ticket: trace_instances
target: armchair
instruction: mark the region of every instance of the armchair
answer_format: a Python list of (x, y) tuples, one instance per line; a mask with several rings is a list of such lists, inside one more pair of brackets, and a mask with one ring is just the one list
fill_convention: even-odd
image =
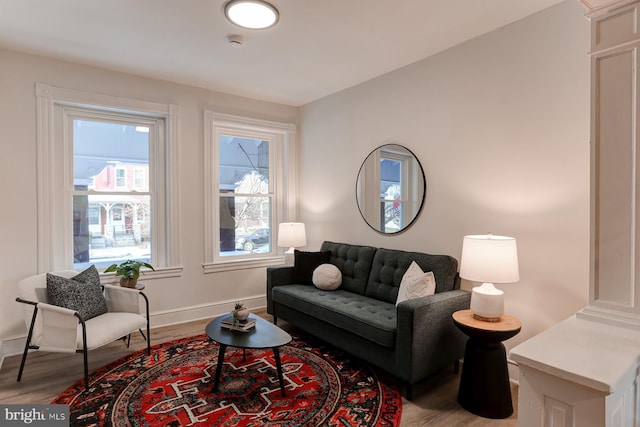
[[(88, 351), (120, 339), (130, 339), (130, 334), (139, 331), (147, 342), (147, 354), (150, 354), (149, 302), (145, 294), (138, 290), (109, 285), (102, 285), (107, 307), (107, 312), (87, 320), (83, 319), (76, 311), (50, 304), (47, 297), (47, 273), (29, 277), (19, 282), (16, 301), (24, 305), (24, 317), (28, 332), (17, 380), (21, 380), (28, 352), (30, 350), (70, 353), (83, 353), (85, 390), (89, 389), (88, 372)], [(79, 272), (72, 270), (63, 270), (50, 273), (65, 278), (76, 276)], [(146, 312), (144, 316), (141, 312), (141, 301)], [(141, 330), (146, 327), (146, 336)]]

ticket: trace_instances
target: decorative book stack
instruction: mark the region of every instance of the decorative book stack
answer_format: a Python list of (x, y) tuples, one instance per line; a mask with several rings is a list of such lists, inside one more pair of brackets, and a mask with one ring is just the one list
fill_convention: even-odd
[(251, 330), (255, 327), (256, 322), (255, 318), (249, 318), (245, 320), (240, 320), (236, 319), (231, 315), (230, 315), (221, 320), (221, 328), (234, 331), (247, 332)]

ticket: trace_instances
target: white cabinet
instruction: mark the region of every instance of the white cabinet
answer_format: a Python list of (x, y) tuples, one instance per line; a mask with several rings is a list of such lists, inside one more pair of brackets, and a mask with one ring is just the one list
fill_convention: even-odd
[(511, 350), (510, 357), (519, 364), (518, 425), (522, 427), (636, 427), (640, 425), (639, 413), (640, 395), (638, 380), (640, 365), (640, 332), (634, 329), (615, 326), (573, 316)]

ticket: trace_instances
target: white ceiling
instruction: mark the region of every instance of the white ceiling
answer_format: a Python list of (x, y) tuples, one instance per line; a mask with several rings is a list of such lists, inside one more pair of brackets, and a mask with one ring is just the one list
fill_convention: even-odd
[[(280, 10), (280, 21), (276, 27), (266, 30), (244, 30), (226, 21), (223, 14), (224, 0), (0, 0), (0, 47), (66, 59), (72, 61), (264, 100), (298, 106), (357, 84), (416, 61), (556, 4), (564, 0), (270, 0)], [(238, 34), (246, 38), (243, 47), (233, 47), (225, 40), (228, 34)]]

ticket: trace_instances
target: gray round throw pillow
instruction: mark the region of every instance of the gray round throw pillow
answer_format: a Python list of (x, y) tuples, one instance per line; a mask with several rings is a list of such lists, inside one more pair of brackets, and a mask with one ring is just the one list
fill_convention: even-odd
[(326, 263), (319, 266), (313, 271), (312, 280), (313, 284), (318, 288), (322, 290), (335, 290), (341, 285), (342, 281), (342, 276), (340, 270), (336, 266), (332, 264)]

